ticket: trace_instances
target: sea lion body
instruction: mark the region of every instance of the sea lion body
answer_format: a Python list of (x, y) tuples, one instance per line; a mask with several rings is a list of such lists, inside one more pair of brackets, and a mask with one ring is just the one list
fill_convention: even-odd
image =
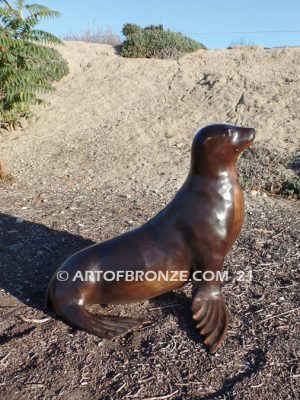
[[(186, 180), (173, 199), (160, 213), (140, 227), (105, 242), (91, 246), (73, 255), (66, 260), (51, 280), (48, 289), (48, 301), (61, 317), (72, 325), (102, 337), (110, 338), (127, 332), (150, 321), (122, 317), (104, 316), (95, 316), (83, 307), (89, 304), (118, 304), (134, 302), (148, 299), (178, 288), (185, 282), (178, 280), (142, 280), (125, 281), (124, 279), (108, 281), (103, 279), (93, 281), (71, 280), (79, 273), (83, 276), (87, 273), (97, 273), (125, 271), (184, 272), (188, 278), (196, 271), (208, 271), (216, 275), (221, 269), (226, 255), (235, 241), (242, 227), (244, 209), (243, 194), (239, 184), (235, 163), (241, 151), (253, 142), (255, 134), (254, 129), (223, 125), (212, 125), (204, 128), (197, 133), (193, 142), (190, 172)], [(208, 281), (197, 281), (194, 285), (192, 311), (201, 335), (205, 336), (204, 343), (208, 345), (212, 353), (217, 351), (225, 337), (228, 324), (228, 312), (220, 290), (220, 283), (216, 278)], [(69, 279), (62, 282), (57, 279), (58, 273), (66, 270)]]

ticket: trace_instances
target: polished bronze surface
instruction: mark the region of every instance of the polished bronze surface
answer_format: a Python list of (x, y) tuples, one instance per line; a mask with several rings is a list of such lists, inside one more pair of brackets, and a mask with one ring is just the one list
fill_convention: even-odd
[[(151, 298), (180, 287), (186, 282), (178, 279), (137, 280), (127, 281), (123, 279), (110, 281), (103, 279), (72, 279), (80, 274), (85, 277), (86, 272), (98, 277), (97, 273), (124, 271), (160, 272), (173, 271), (181, 272), (192, 278), (195, 272), (209, 273), (209, 280), (194, 281), (192, 308), (193, 316), (199, 330), (211, 352), (216, 352), (225, 338), (228, 325), (228, 311), (219, 287), (221, 283), (217, 273), (222, 267), (225, 256), (235, 241), (242, 227), (244, 206), (242, 191), (240, 187), (236, 170), (236, 161), (240, 153), (253, 142), (255, 135), (254, 129), (219, 124), (206, 126), (197, 133), (192, 144), (191, 167), (186, 180), (171, 202), (153, 218), (142, 226), (105, 242), (91, 246), (73, 255), (67, 259), (53, 276), (49, 284), (47, 296), (48, 302), (65, 321), (74, 326), (104, 338), (111, 338), (128, 332), (149, 322), (144, 319), (97, 315), (90, 313), (84, 306), (91, 304), (117, 304), (135, 302)], [(63, 281), (68, 273), (68, 279)]]

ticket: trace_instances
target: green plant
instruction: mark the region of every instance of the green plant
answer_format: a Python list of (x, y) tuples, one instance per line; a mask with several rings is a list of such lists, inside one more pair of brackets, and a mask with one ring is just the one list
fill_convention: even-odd
[(44, 100), (39, 97), (40, 93), (50, 92), (54, 90), (52, 82), (58, 80), (68, 73), (68, 66), (57, 51), (46, 45), (62, 44), (61, 40), (52, 34), (35, 28), (42, 18), (60, 17), (60, 13), (44, 6), (35, 4), (25, 5), (24, 0), (17, 0), (14, 7), (8, 1), (0, 0), (0, 119), (1, 126), (11, 130), (20, 125), (23, 118), (27, 119), (32, 117), (30, 106), (36, 104), (45, 104)]
[(123, 25), (122, 34), (126, 37), (128, 37), (134, 34), (136, 34), (142, 32), (142, 28), (135, 24), (127, 23)]
[(144, 30), (159, 31), (163, 31), (163, 25), (161, 24), (157, 25), (150, 25), (145, 27)]
[(241, 175), (239, 177), (239, 181), (242, 188), (242, 189), (247, 190), (251, 189), (253, 187), (253, 183), (252, 182), (247, 176)]
[(294, 178), (285, 181), (282, 186), (281, 192), (286, 195), (293, 196), (298, 197), (296, 198), (300, 199), (300, 178)]
[(122, 43), (121, 50), (121, 56), (126, 57), (137, 58), (141, 57), (146, 58), (177, 58), (182, 54), (192, 52), (199, 49), (207, 49), (203, 44), (185, 36), (180, 33), (163, 30), (163, 25), (151, 25), (143, 29), (134, 24), (125, 24), (123, 28), (123, 33), (126, 37), (126, 40)]

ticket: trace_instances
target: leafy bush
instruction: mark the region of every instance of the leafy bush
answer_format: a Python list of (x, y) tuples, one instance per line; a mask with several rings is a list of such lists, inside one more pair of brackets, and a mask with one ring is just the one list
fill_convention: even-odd
[(142, 32), (142, 28), (135, 24), (127, 23), (123, 25), (122, 34), (126, 37), (128, 37), (134, 34), (140, 33)]
[(161, 24), (157, 25), (150, 25), (145, 27), (144, 30), (159, 31), (163, 31), (163, 25)]
[(0, 126), (12, 130), (21, 125), (21, 120), (31, 118), (33, 115), (30, 109), (30, 105), (46, 103), (39, 97), (40, 93), (50, 92), (54, 90), (52, 82), (60, 79), (68, 73), (68, 66), (56, 49), (44, 45), (62, 44), (61, 40), (50, 33), (35, 28), (42, 18), (59, 17), (60, 13), (43, 6), (35, 4), (25, 5), (23, 0), (18, 0), (14, 9), (8, 1), (0, 0), (0, 19), (0, 119)]
[(151, 25), (143, 29), (134, 24), (125, 24), (123, 28), (123, 33), (126, 37), (126, 40), (122, 43), (121, 54), (124, 57), (139, 58), (178, 58), (181, 54), (192, 52), (199, 49), (207, 49), (203, 44), (185, 36), (180, 33), (163, 30), (163, 25)]

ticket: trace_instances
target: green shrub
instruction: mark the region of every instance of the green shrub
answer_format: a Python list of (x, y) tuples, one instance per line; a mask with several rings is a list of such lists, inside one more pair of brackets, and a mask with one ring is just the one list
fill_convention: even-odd
[(36, 104), (46, 104), (40, 97), (40, 93), (50, 92), (54, 90), (52, 82), (60, 79), (68, 73), (68, 66), (56, 49), (44, 45), (62, 44), (61, 40), (49, 33), (35, 28), (42, 18), (59, 17), (59, 13), (37, 4), (25, 5), (23, 0), (17, 0), (15, 8), (7, 1), (0, 0), (0, 19), (0, 126), (12, 130), (21, 124), (22, 118), (27, 119), (33, 116), (29, 106)]
[(40, 59), (38, 63), (38, 68), (44, 75), (46, 80), (53, 82), (58, 81), (69, 73), (69, 69), (68, 65), (65, 60), (62, 56), (56, 49), (52, 48), (48, 48), (43, 59)]
[(290, 179), (284, 182), (282, 186), (282, 190), (281, 190), (283, 194), (298, 197), (296, 198), (300, 199), (300, 178), (292, 178), (294, 179)]
[(139, 33), (142, 31), (142, 28), (135, 24), (127, 23), (123, 25), (122, 34), (126, 37), (128, 37), (134, 34)]
[(147, 31), (145, 30), (158, 31), (163, 31), (163, 25), (161, 24), (157, 25), (150, 25), (145, 27), (144, 30)]
[(178, 58), (181, 54), (192, 52), (201, 49), (206, 49), (206, 47), (202, 44), (177, 32), (165, 31), (162, 25), (151, 25), (143, 29), (136, 25), (132, 24), (125, 24), (123, 28), (123, 34), (125, 34), (126, 38), (121, 47), (121, 54), (123, 57), (140, 58)]

